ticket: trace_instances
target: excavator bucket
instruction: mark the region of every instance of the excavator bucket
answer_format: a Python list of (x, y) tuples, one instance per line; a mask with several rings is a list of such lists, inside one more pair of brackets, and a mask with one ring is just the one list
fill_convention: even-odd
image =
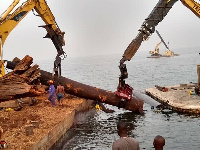
[(53, 75), (53, 76), (56, 75), (59, 77), (61, 74), (61, 58), (59, 57), (63, 57), (63, 59), (66, 58), (67, 55), (66, 54), (63, 50), (62, 45), (63, 47), (65, 43), (64, 42), (64, 33), (58, 32), (60, 33), (56, 33), (52, 28), (52, 25), (51, 24), (47, 25), (40, 26), (38, 27), (42, 27), (46, 29), (47, 33), (45, 37), (43, 38), (50, 38), (52, 41), (57, 50), (57, 55), (54, 62)]
[(59, 54), (64, 55), (65, 53), (63, 50), (62, 46), (64, 46), (64, 42), (62, 33), (59, 33), (59, 34), (55, 32), (52, 28), (52, 25), (50, 24), (48, 25), (38, 26), (41, 27), (42, 27), (46, 29), (47, 33), (47, 35), (43, 38), (49, 38), (51, 39)]

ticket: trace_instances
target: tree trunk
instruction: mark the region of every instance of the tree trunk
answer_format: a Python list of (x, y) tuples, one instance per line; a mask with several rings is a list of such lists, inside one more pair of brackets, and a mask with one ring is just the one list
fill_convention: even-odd
[[(138, 99), (133, 97), (131, 100), (126, 102), (121, 105), (120, 104), (121, 101), (119, 97), (115, 95), (115, 93), (101, 89), (77, 82), (61, 76), (62, 77), (56, 78), (58, 77), (54, 77), (54, 85), (57, 86), (59, 81), (62, 85), (63, 85), (66, 93), (79, 97), (96, 101), (103, 103), (109, 104), (115, 106), (138, 113), (143, 113), (143, 104), (144, 104), (143, 100)], [(41, 76), (40, 80), (43, 85), (48, 85), (48, 80), (52, 79), (52, 73), (47, 72), (42, 70), (40, 70)], [(6, 67), (10, 69), (14, 69), (13, 68), (16, 64), (16, 63), (8, 61)]]

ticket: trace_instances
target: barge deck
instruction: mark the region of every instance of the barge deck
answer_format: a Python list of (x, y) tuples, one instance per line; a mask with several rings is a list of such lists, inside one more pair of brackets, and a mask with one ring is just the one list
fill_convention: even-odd
[(195, 94), (194, 89), (195, 91), (195, 86), (198, 85), (194, 83), (190, 83), (188, 84), (183, 84), (172, 86), (167, 86), (163, 87), (155, 86), (155, 88), (149, 88), (145, 90), (146, 94), (154, 99), (160, 103), (165, 105), (168, 109), (175, 111), (179, 113), (196, 114), (200, 114), (200, 96)]

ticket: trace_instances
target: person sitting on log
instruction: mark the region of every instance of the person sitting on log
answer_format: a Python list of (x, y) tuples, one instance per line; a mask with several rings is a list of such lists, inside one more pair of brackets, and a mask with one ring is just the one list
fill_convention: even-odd
[(53, 80), (49, 80), (49, 82), (48, 82), (50, 86), (49, 87), (49, 91), (48, 89), (49, 94), (48, 99), (52, 104), (54, 106), (56, 106), (55, 99), (56, 93), (55, 95), (56, 91), (55, 93), (55, 87), (53, 83), (54, 83)]

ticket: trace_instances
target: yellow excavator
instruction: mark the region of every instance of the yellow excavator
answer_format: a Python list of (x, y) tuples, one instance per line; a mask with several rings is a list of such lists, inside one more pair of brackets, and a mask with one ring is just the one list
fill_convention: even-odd
[(161, 40), (156, 46), (154, 51), (150, 51), (148, 52), (152, 55), (150, 56), (162, 56), (159, 52), (159, 46), (162, 42)]
[[(126, 94), (129, 89), (126, 89), (127, 84), (125, 84), (125, 79), (128, 78), (128, 74), (125, 62), (128, 61), (130, 61), (135, 54), (139, 48), (142, 42), (149, 39), (150, 35), (154, 33), (155, 31), (155, 27), (159, 24), (157, 23), (161, 22), (173, 6), (177, 1), (181, 1), (183, 5), (184, 5), (192, 11), (196, 16), (200, 18), (200, 4), (193, 0), (159, 0), (155, 7), (154, 7), (152, 11), (149, 15), (145, 20), (142, 25), (137, 36), (132, 41), (129, 45), (124, 52), (120, 61), (120, 63), (119, 68), (121, 73), (119, 77), (119, 83), (117, 88), (118, 94), (119, 98), (120, 96), (121, 95)], [(200, 66), (199, 64), (198, 75), (198, 90), (200, 94)]]
[[(10, 33), (26, 15), (32, 10), (33, 12), (35, 11), (38, 13), (37, 16), (40, 16), (43, 21), (44, 21), (45, 25), (38, 27), (42, 27), (46, 29), (47, 33), (47, 35), (43, 38), (50, 38), (55, 46), (57, 50), (57, 55), (54, 62), (54, 74), (58, 75), (58, 77), (61, 73), (61, 58), (65, 58), (66, 54), (63, 50), (62, 46), (64, 46), (65, 45), (64, 36), (65, 33), (61, 31), (57, 24), (55, 20), (55, 18), (45, 0), (28, 0), (26, 1), (20, 6), (14, 10), (13, 10), (20, 0), (14, 0), (12, 4), (4, 11), (0, 17), (0, 76), (4, 76), (5, 74), (5, 69), (3, 57), (3, 46), (5, 42), (6, 39)], [(12, 13), (10, 12), (13, 11)]]

